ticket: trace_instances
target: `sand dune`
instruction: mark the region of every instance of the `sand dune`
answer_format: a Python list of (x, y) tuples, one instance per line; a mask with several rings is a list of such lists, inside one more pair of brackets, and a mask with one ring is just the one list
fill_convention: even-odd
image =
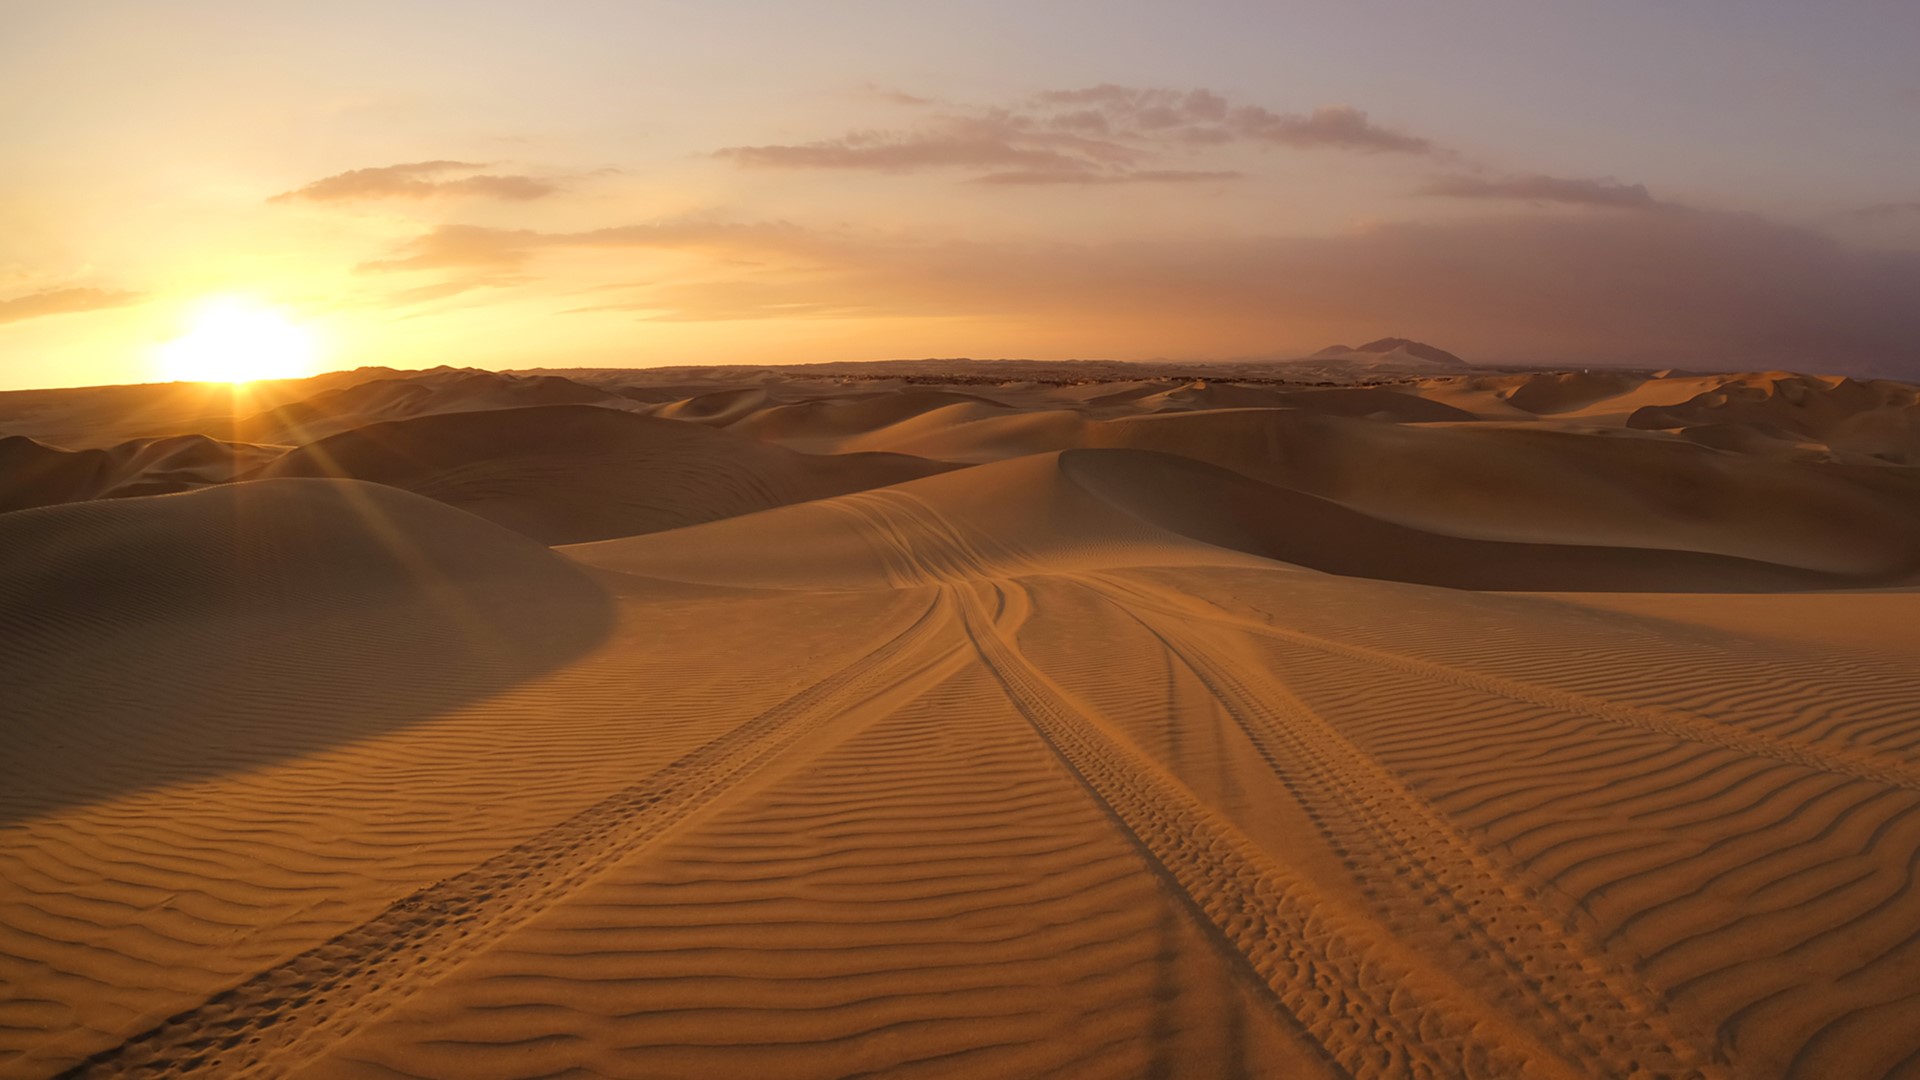
[(1800, 442), (1822, 445), (1841, 453), (1908, 465), (1920, 463), (1920, 391), (1909, 385), (1884, 381), (1862, 383), (1846, 378), (1825, 379), (1784, 373), (1771, 373), (1728, 380), (1685, 401), (1670, 405), (1641, 407), (1628, 418), (1627, 426), (1648, 429), (1677, 429), (1691, 437), (1702, 431), (1745, 430), (1789, 444)]
[[(0, 542), (10, 554), (0, 584), (0, 629), (10, 644), (0, 688), (15, 711), (0, 789), (0, 815), (31, 816), (50, 798), (64, 802), (241, 767), (263, 754), (295, 755), (347, 735), (325, 729), (355, 708), (393, 698), (422, 719), (460, 698), (555, 662), (588, 644), (607, 620), (601, 590), (569, 563), (515, 534), (409, 493), (353, 481), (275, 479), (167, 496), (72, 504), (0, 515)], [(278, 714), (283, 707), (330, 723), (309, 726)], [(256, 716), (260, 693), (281, 704)], [(89, 747), (83, 758), (64, 752), (69, 744)], [(139, 713), (103, 719), (136, 702)]]
[(369, 423), (432, 413), (566, 403), (588, 403), (619, 408), (645, 408), (631, 395), (550, 376), (528, 376), (450, 368), (401, 373), (388, 368), (364, 368), (301, 379), (264, 381), (246, 384), (180, 383), (0, 392), (0, 436), (21, 435), (65, 449), (102, 448), (130, 440), (198, 433), (218, 440), (264, 444), (296, 444)]
[(259, 469), (283, 453), (283, 448), (219, 442), (197, 434), (131, 441), (104, 449), (69, 451), (42, 444), (23, 436), (0, 437), (0, 512), (84, 500), (170, 493), (226, 482)]
[(873, 454), (815, 457), (761, 444), (698, 426), (588, 406), (553, 406), (444, 414), (366, 426), (304, 446), (269, 464), (260, 476), (346, 476), (400, 487), (467, 510), (548, 543), (571, 543), (651, 532), (928, 475), (946, 466), (901, 455)]
[(1065, 448), (1132, 448), (1171, 453), (1233, 470), (1266, 483), (1332, 500), (1368, 515), (1429, 532), (1482, 540), (1695, 551), (1846, 575), (1890, 579), (1914, 572), (1920, 552), (1920, 490), (1912, 473), (1811, 462), (1786, 462), (1720, 452), (1675, 440), (1485, 425), (1440, 429), (1312, 415), (1299, 410), (1243, 409), (1090, 420), (1068, 411), (1016, 414), (937, 427), (889, 429), (847, 445), (957, 461), (982, 461)]
[(934, 413), (942, 424), (1006, 412), (1008, 407), (975, 395), (925, 390), (907, 390), (890, 393), (870, 393), (848, 399), (816, 399), (768, 407), (729, 421), (728, 429), (736, 433), (801, 449), (817, 449), (834, 453), (845, 438), (904, 423)]
[[(1143, 543), (1151, 562), (1220, 559), (1222, 549), (1324, 572), (1470, 589), (1663, 592), (1748, 591), (1848, 587), (1882, 581), (1698, 551), (1476, 540), (1416, 530), (1353, 511), (1331, 500), (1254, 481), (1240, 474), (1177, 455), (1133, 450), (1076, 450), (1025, 457), (888, 488), (652, 536), (570, 548), (568, 554), (596, 566), (709, 584), (748, 583), (762, 587), (810, 589), (898, 585), (901, 572), (859, 527), (866, 507), (917, 505), (933, 520), (969, 536), (975, 555), (1009, 575), (1038, 560), (1050, 570), (1136, 565)], [(731, 555), (771, 533), (783, 543), (743, 569)]]
[[(208, 459), (249, 453), (190, 438), (77, 455), (18, 438), (0, 444), (0, 489), (81, 499), (0, 516), (0, 1077), (1096, 1076), (1861, 1078), (1906, 1075), (1920, 1057), (1920, 584), (1920, 504), (1913, 467), (1841, 444), (1905, 437), (1900, 388), (1783, 376), (1464, 372), (1337, 388), (1044, 364), (938, 372), (910, 363), (874, 371), (572, 372), (566, 384), (437, 372), (271, 390), (337, 428), (235, 481)], [(0, 401), (0, 432), (38, 438), (92, 416), (104, 431), (197, 414), (188, 390)], [(575, 386), (614, 402), (527, 405)], [(174, 482), (184, 494), (112, 498)]]
[(693, 394), (683, 399), (667, 402), (654, 411), (654, 415), (670, 419), (721, 426), (751, 415), (769, 403), (766, 391), (758, 388), (742, 388)]
[(1086, 429), (1079, 444), (1163, 449), (1341, 502), (1359, 511), (1429, 531), (1482, 539), (1694, 550), (1838, 573), (1891, 576), (1912, 571), (1920, 542), (1920, 510), (1910, 476), (1720, 454), (1674, 441), (1487, 426), (1442, 430), (1258, 411), (1233, 414), (1128, 419)]
[(520, 376), (488, 372), (445, 370), (422, 376), (375, 380), (333, 389), (240, 419), (235, 430), (251, 441), (302, 444), (370, 424), (426, 415), (548, 405), (584, 404), (618, 406), (630, 403), (624, 397), (555, 376)]
[(1139, 404), (1149, 406), (1153, 412), (1239, 408), (1292, 408), (1320, 414), (1360, 417), (1403, 423), (1476, 420), (1475, 414), (1414, 394), (1383, 388), (1340, 388), (1297, 391), (1199, 383), (1138, 400)]

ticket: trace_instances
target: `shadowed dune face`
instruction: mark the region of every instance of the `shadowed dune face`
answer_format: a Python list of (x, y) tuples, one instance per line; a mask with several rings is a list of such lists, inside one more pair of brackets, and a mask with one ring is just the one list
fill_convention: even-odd
[(1239, 551), (1336, 574), (1466, 589), (1512, 591), (1732, 592), (1832, 588), (1879, 584), (1920, 574), (1920, 557), (1879, 574), (1870, 571), (1852, 576), (1698, 551), (1577, 544), (1530, 543), (1472, 539), (1410, 528), (1359, 513), (1329, 499), (1255, 482), (1235, 473), (1172, 455), (1133, 451), (1064, 451), (1061, 469), (1084, 487), (1130, 513), (1167, 529)]
[(1775, 373), (1730, 380), (1677, 404), (1639, 407), (1626, 421), (1629, 428), (1677, 430), (1692, 438), (1703, 432), (1722, 433), (1716, 443), (1733, 450), (1753, 445), (1756, 438), (1774, 440), (1790, 449), (1807, 444), (1896, 464), (1920, 464), (1920, 388), (1886, 381), (1866, 382)]
[[(609, 569), (712, 584), (736, 582), (779, 588), (887, 588), (901, 585), (901, 570), (865, 540), (860, 525), (866, 508), (896, 502), (919, 506), (924, 514), (906, 529), (923, 545), (946, 529), (971, 538), (980, 564), (951, 571), (961, 577), (1061, 569), (1236, 561), (1235, 552), (1338, 575), (1471, 589), (1525, 591), (1735, 592), (1860, 587), (1920, 574), (1913, 560), (1889, 570), (1872, 567), (1851, 574), (1693, 550), (1476, 539), (1420, 530), (1362, 513), (1329, 499), (1253, 480), (1237, 472), (1173, 454), (1127, 449), (1096, 449), (1033, 455), (865, 494), (775, 510), (658, 535), (570, 547), (570, 556)], [(765, 546), (762, 537), (781, 539), (741, 568), (736, 553)]]
[(1790, 461), (1699, 446), (1682, 439), (1617, 430), (1562, 430), (1527, 424), (1424, 425), (1321, 415), (1294, 408), (1234, 408), (1093, 419), (1071, 410), (1030, 411), (939, 424), (910, 421), (844, 442), (849, 448), (894, 450), (954, 461), (996, 461), (1028, 454), (1078, 448), (1150, 450), (1215, 465), (1271, 486), (1338, 502), (1360, 513), (1433, 534), (1507, 542), (1695, 551), (1877, 581), (1910, 572), (1920, 547), (1920, 475), (1908, 470), (1821, 461)]
[(198, 434), (129, 441), (106, 449), (67, 451), (22, 436), (0, 437), (0, 512), (76, 501), (172, 493), (227, 482), (263, 466), (284, 453), (281, 448), (218, 442)]
[(1694, 550), (1842, 574), (1889, 577), (1909, 570), (1920, 544), (1920, 491), (1911, 476), (1822, 464), (1782, 462), (1717, 452), (1675, 441), (1487, 426), (1441, 430), (1262, 411), (1119, 420), (1086, 430), (1080, 445), (1162, 450), (1238, 471), (1252, 478), (1331, 499), (1373, 516), (1436, 533), (1493, 540)]
[(610, 626), (611, 605), (601, 588), (571, 564), (520, 536), (415, 495), (356, 481), (282, 479), (235, 484), (185, 494), (48, 507), (0, 516), (0, 634), (9, 644), (0, 660), (0, 692), (12, 716), (0, 761), (0, 820), (28, 817), (68, 804), (260, 765), (411, 724), (550, 668), (595, 646)]

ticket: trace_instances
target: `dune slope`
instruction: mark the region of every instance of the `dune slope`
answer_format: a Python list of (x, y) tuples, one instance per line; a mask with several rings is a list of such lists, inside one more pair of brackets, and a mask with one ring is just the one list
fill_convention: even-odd
[(21, 436), (0, 438), (0, 512), (74, 501), (172, 493), (224, 482), (259, 469), (285, 452), (279, 447), (219, 442), (197, 434), (128, 441), (108, 448), (68, 451)]
[(651, 532), (927, 475), (949, 467), (893, 453), (819, 457), (764, 445), (700, 426), (589, 406), (558, 406), (442, 414), (361, 427), (299, 448), (267, 466), (260, 475), (350, 477), (400, 487), (461, 508), (549, 543), (572, 543)]
[[(1039, 454), (903, 484), (881, 491), (800, 505), (653, 536), (571, 548), (572, 556), (608, 568), (707, 583), (742, 582), (777, 588), (862, 587), (898, 582), (899, 570), (857, 527), (863, 507), (903, 502), (923, 504), (958, 531), (976, 536), (980, 555), (1011, 573), (1028, 559), (1044, 558), (1049, 566), (1124, 564), (1146, 540), (1158, 560), (1182, 550), (1209, 562), (1237, 552), (1330, 573), (1469, 589), (1707, 592), (1828, 588), (1881, 584), (1886, 572), (1850, 575), (1705, 551), (1475, 539), (1426, 531), (1370, 516), (1326, 498), (1265, 484), (1224, 468), (1172, 454), (1124, 448)], [(757, 538), (777, 535), (782, 539), (742, 568), (736, 553), (764, 546)]]
[(1485, 424), (1440, 427), (1384, 423), (1283, 409), (1227, 409), (1091, 420), (1067, 412), (1030, 413), (861, 440), (861, 449), (888, 449), (957, 461), (982, 461), (1067, 448), (1130, 448), (1170, 453), (1229, 469), (1265, 483), (1333, 500), (1362, 513), (1429, 532), (1484, 540), (1696, 551), (1860, 577), (1891, 577), (1913, 572), (1920, 552), (1920, 477), (1910, 470), (1780, 460), (1717, 450), (1673, 439)]
[[(0, 669), (0, 690), (14, 710), (0, 777), (0, 818), (28, 817), (51, 806), (287, 757), (436, 712), (544, 669), (591, 645), (607, 626), (609, 606), (599, 587), (574, 566), (516, 534), (417, 496), (377, 485), (341, 480), (280, 479), (219, 486), (185, 494), (65, 505), (0, 515), (0, 544), (10, 554), (0, 581), (0, 632), (10, 645)], [(263, 693), (277, 705), (257, 711)]]

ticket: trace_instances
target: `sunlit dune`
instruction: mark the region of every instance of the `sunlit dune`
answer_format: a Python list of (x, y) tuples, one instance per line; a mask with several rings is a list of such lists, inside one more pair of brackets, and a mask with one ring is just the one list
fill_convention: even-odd
[[(1920, 440), (1920, 386), (1809, 375), (1481, 370), (1429, 346), (1394, 339), (1285, 364), (1157, 365), (922, 361), (761, 369), (347, 371), (262, 385), (256, 394), (168, 384), (0, 394), (0, 1077), (406, 1076), (887, 1077), (1885, 1077), (1920, 1057)], [(170, 375), (233, 380), (283, 376), (312, 361), (312, 338), (274, 309), (223, 300), (166, 350)]]

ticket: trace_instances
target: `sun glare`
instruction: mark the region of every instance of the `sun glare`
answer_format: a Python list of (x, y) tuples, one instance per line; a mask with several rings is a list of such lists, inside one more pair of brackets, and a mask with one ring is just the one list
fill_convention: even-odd
[(197, 311), (186, 334), (160, 346), (157, 357), (161, 377), (174, 381), (241, 383), (266, 379), (297, 378), (313, 374), (318, 351), (313, 332), (294, 323), (281, 310), (240, 298), (223, 297), (206, 301)]

